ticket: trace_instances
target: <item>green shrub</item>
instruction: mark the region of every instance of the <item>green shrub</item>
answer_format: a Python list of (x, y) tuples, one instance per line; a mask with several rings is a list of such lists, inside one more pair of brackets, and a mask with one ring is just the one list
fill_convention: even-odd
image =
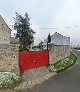
[(22, 78), (21, 74), (20, 76), (18, 76), (14, 73), (8, 72), (0, 72), (0, 89), (11, 88), (13, 88), (17, 86), (21, 83), (22, 79)]

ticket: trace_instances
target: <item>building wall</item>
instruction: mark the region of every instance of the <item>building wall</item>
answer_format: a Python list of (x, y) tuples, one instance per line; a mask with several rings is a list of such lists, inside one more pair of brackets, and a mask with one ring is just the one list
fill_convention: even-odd
[(10, 28), (9, 28), (1, 16), (0, 17), (0, 44), (10, 44), (10, 40), (11, 32)]
[(10, 43), (10, 44), (14, 49), (15, 51), (19, 51), (19, 48), (20, 44), (14, 43)]
[(16, 49), (16, 46), (12, 46), (10, 43), (11, 34), (11, 30), (8, 26), (4, 20), (1, 16), (0, 14), (0, 73), (1, 71), (6, 72), (13, 72), (17, 74), (18, 76), (20, 74), (19, 67), (18, 58), (19, 58), (18, 54), (19, 56), (19, 48)]
[(70, 54), (70, 46), (66, 45), (62, 46), (56, 45), (50, 45), (49, 48), (50, 48), (49, 53), (49, 64), (53, 64), (60, 60), (61, 60), (69, 56)]
[(5, 44), (4, 45), (0, 45), (0, 72), (3, 72), (1, 71), (6, 72), (13, 72), (17, 74), (18, 75), (20, 74), (19, 65), (19, 61), (18, 63), (19, 59), (18, 61), (19, 55), (18, 57), (19, 53), (17, 49), (17, 52), (16, 50), (13, 46)]

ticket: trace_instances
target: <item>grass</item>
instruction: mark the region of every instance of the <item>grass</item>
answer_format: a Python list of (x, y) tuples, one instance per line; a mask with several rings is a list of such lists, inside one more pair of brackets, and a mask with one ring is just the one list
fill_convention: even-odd
[(22, 81), (22, 75), (17, 76), (16, 74), (12, 75), (10, 74), (12, 73), (8, 74), (3, 72), (2, 71), (3, 75), (0, 74), (1, 79), (0, 80), (0, 89), (4, 89), (11, 88), (12, 89), (19, 85)]
[(77, 57), (76, 55), (71, 52), (70, 54), (71, 55), (66, 58), (62, 60), (60, 60), (54, 64), (49, 66), (50, 71), (59, 72), (63, 71), (72, 66), (76, 63)]

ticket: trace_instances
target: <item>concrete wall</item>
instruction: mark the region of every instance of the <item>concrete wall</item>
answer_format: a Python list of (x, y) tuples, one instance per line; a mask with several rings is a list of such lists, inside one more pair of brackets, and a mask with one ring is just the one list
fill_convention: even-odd
[(10, 45), (3, 44), (5, 45), (0, 45), (0, 73), (1, 71), (5, 72), (3, 71), (8, 72), (13, 72), (17, 74), (18, 76), (20, 73), (19, 68), (18, 64), (19, 66), (18, 57), (19, 54), (17, 49), (17, 51), (14, 49), (15, 48)]
[(11, 30), (8, 26), (4, 20), (1, 16), (0, 14), (0, 44), (10, 44), (10, 42)]
[(68, 45), (64, 46), (54, 45), (49, 45), (49, 64), (54, 64), (54, 63), (67, 57), (70, 55), (70, 47)]

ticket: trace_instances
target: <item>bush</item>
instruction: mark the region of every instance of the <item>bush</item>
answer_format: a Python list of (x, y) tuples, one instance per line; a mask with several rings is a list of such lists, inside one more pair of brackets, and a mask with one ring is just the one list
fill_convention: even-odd
[(22, 80), (22, 76), (18, 76), (14, 73), (8, 72), (0, 72), (0, 89), (10, 88), (14, 88), (14, 87), (19, 85), (20, 84)]

